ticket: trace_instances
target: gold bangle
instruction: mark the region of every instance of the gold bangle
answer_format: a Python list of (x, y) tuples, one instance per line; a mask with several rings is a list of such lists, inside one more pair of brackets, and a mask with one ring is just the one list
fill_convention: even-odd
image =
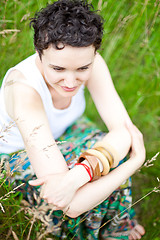
[(110, 166), (111, 168), (113, 164), (113, 159), (111, 155), (107, 150), (106, 148), (102, 147), (95, 147), (94, 149), (99, 151), (104, 154), (107, 159), (108, 159)]
[(108, 160), (104, 155), (104, 154), (98, 151), (99, 150), (92, 149), (88, 149), (86, 152), (95, 156), (101, 161), (103, 166), (103, 170), (101, 174), (103, 175), (107, 175), (110, 169), (109, 161)]
[(102, 141), (98, 141), (98, 143), (97, 141), (93, 147), (95, 148), (98, 147), (104, 147), (108, 152), (111, 156), (113, 160), (113, 162), (112, 167), (116, 167), (119, 163), (119, 156), (117, 152), (111, 145), (106, 142)]
[(78, 159), (78, 163), (83, 162), (81, 161), (87, 160), (91, 167), (93, 177), (92, 175), (92, 181), (99, 179), (101, 176), (100, 168), (99, 167), (99, 163), (97, 157), (86, 152), (85, 152), (81, 154)]

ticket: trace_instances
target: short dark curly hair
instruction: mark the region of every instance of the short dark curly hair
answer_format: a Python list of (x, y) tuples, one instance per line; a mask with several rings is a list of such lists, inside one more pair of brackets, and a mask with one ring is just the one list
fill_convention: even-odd
[(42, 9), (38, 12), (35, 15), (31, 20), (30, 24), (34, 29), (34, 41), (35, 49), (39, 52), (40, 58), (43, 53), (43, 50), (47, 49), (52, 43), (57, 49), (63, 49), (58, 47), (58, 44), (62, 42), (63, 46), (68, 45), (75, 47), (85, 47), (91, 45), (95, 46), (95, 50), (99, 49), (101, 44), (103, 32), (103, 20), (101, 16), (94, 9), (92, 5), (88, 3), (84, 0), (59, 0), (51, 4), (47, 5), (47, 7)]

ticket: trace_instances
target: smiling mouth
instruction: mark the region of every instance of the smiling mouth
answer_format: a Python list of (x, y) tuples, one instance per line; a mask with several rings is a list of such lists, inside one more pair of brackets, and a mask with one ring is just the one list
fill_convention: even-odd
[(64, 87), (66, 86), (61, 86), (63, 90), (67, 92), (71, 92), (75, 90), (77, 87), (72, 88)]

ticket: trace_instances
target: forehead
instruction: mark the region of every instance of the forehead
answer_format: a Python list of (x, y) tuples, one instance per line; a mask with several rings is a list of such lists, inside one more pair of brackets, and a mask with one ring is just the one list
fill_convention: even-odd
[(95, 54), (95, 47), (92, 45), (91, 45), (87, 47), (78, 47), (66, 46), (62, 49), (57, 49), (52, 46), (51, 46), (47, 49), (43, 51), (42, 60), (49, 64), (60, 66), (63, 65), (63, 66), (72, 64), (73, 65), (78, 65), (78, 67), (81, 66), (86, 65), (92, 62), (94, 58)]

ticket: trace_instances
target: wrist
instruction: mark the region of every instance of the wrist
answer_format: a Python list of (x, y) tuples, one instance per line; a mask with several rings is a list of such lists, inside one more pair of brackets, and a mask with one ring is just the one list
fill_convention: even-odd
[[(68, 177), (70, 178), (76, 189), (76, 190), (84, 185), (88, 182), (90, 181), (90, 177), (87, 171), (83, 165), (75, 165), (77, 166), (73, 166), (75, 167), (71, 169), (68, 173)], [(90, 166), (87, 161), (83, 161), (83, 163), (87, 165), (90, 169)], [(92, 177), (92, 173), (91, 171), (91, 175)]]

